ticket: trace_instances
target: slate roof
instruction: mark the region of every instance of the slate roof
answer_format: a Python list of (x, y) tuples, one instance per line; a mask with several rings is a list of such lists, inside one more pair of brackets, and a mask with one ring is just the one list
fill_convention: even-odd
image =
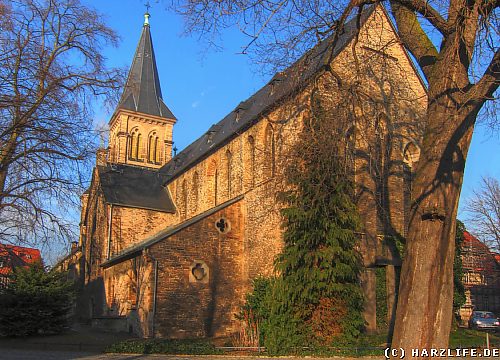
[(106, 203), (153, 210), (164, 212), (175, 213), (175, 207), (168, 191), (163, 185), (167, 180), (165, 176), (161, 174), (156, 170), (126, 165), (114, 165), (97, 166), (100, 183)]
[[(236, 136), (256, 122), (262, 114), (270, 110), (296, 91), (305, 86), (310, 79), (327, 65), (329, 58), (334, 59), (354, 37), (357, 30), (356, 19), (352, 19), (344, 25), (343, 33), (338, 37), (335, 47), (331, 49), (333, 37), (326, 39), (301, 57), (298, 61), (282, 72), (277, 74), (262, 88), (249, 98), (241, 103), (230, 113), (216, 124), (212, 125), (207, 132), (184, 149), (161, 168), (160, 172), (166, 175), (170, 181)], [(361, 27), (373, 12), (376, 6), (364, 7), (360, 20)]]
[(123, 109), (175, 120), (176, 118), (163, 101), (154, 52), (149, 24), (145, 23), (142, 29), (141, 35), (128, 76), (124, 90), (116, 110)]

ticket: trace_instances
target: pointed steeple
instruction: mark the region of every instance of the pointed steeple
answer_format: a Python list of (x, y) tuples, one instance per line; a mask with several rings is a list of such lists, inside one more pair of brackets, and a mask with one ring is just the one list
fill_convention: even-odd
[(174, 120), (177, 119), (163, 101), (152, 41), (150, 30), (149, 20), (150, 14), (146, 13), (141, 35), (128, 76), (126, 84), (117, 109), (123, 109)]

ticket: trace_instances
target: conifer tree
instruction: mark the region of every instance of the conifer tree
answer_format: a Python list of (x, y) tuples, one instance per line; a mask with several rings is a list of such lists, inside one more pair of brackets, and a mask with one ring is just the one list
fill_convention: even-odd
[(268, 324), (266, 346), (271, 349), (282, 350), (312, 342), (316, 345), (326, 345), (358, 336), (363, 327), (362, 308), (363, 300), (359, 280), (361, 265), (356, 246), (357, 240), (355, 232), (359, 225), (357, 210), (353, 202), (354, 184), (346, 169), (341, 138), (335, 134), (340, 134), (338, 116), (342, 111), (325, 110), (317, 99), (313, 104), (310, 118), (305, 121), (300, 141), (293, 149), (290, 163), (286, 169), (285, 176), (289, 190), (282, 193), (284, 225), (284, 249), (277, 260), (276, 267), (281, 276), (274, 288), (274, 302)]
[(53, 270), (46, 273), (41, 264), (35, 264), (27, 268), (16, 268), (6, 288), (0, 292), (0, 336), (25, 336), (39, 334), (52, 334), (59, 333), (68, 328), (71, 319), (70, 314), (73, 306), (74, 294), (73, 282), (68, 281), (66, 274)]

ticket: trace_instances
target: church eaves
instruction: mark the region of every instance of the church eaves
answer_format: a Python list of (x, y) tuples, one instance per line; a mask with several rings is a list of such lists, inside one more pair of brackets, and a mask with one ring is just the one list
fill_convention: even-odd
[(149, 115), (176, 120), (173, 114), (163, 101), (152, 41), (149, 22), (149, 14), (146, 13), (141, 35), (128, 76), (126, 84), (117, 109), (129, 110)]

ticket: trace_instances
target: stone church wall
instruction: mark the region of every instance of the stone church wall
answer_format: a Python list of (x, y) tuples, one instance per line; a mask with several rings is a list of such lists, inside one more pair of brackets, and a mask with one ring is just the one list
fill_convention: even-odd
[(153, 316), (152, 308), (153, 304), (154, 269), (153, 260), (147, 254), (143, 254), (105, 269), (103, 278), (104, 282), (106, 296), (106, 310), (105, 315), (111, 317), (127, 317), (128, 330), (141, 337), (150, 337), (152, 328)]
[(111, 257), (129, 247), (134, 245), (150, 236), (171, 225), (177, 223), (177, 219), (174, 214), (166, 213), (152, 210), (126, 207), (120, 206), (114, 206), (112, 212), (113, 216), (112, 223), (111, 250), (110, 255)]
[[(226, 336), (235, 331), (234, 316), (249, 286), (248, 279), (244, 278), (243, 237), (244, 224), (241, 215), (242, 203), (235, 203), (199, 221), (151, 247), (149, 253), (158, 263), (157, 296), (154, 328), (156, 337), (185, 338), (216, 336)], [(203, 265), (206, 276), (200, 280), (195, 279), (192, 272), (197, 263)], [(222, 234), (215, 224), (223, 218), (230, 224), (230, 230)]]
[(99, 191), (99, 181), (94, 172), (94, 177), (88, 195), (82, 198), (85, 203), (84, 207), (86, 211), (82, 214), (80, 244), (83, 256), (83, 264), (82, 281), (84, 288), (78, 298), (77, 305), (77, 318), (84, 320), (92, 318), (94, 316), (101, 316), (105, 310), (104, 285), (102, 279), (102, 269), (100, 266), (106, 257), (107, 245), (105, 241), (107, 232), (107, 206), (102, 195)]

